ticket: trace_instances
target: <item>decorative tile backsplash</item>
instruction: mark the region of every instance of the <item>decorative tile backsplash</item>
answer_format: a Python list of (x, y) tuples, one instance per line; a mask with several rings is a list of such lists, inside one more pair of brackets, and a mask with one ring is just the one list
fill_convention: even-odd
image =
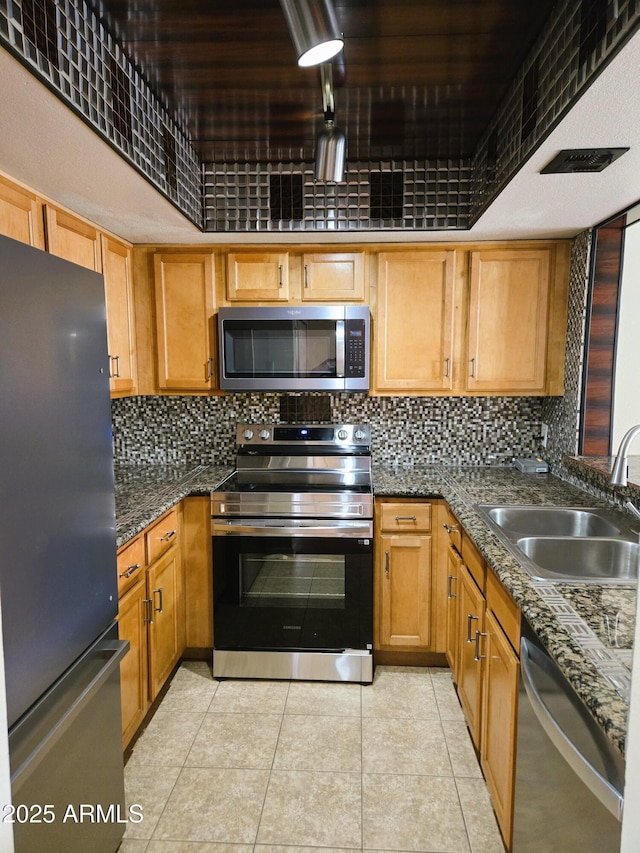
[(589, 267), (592, 239), (592, 231), (584, 232), (574, 239), (572, 249), (564, 378), (564, 396), (544, 399), (542, 420), (550, 426), (548, 445), (544, 453), (554, 472), (566, 479), (576, 480), (565, 468), (562, 460), (563, 454), (575, 455), (578, 451), (578, 435), (582, 387), (582, 379), (585, 345), (585, 329), (589, 280)]
[(370, 397), (358, 394), (340, 394), (280, 395), (271, 392), (207, 397), (137, 397), (112, 401), (115, 461), (122, 464), (231, 464), (235, 457), (235, 427), (240, 422), (281, 422), (280, 412), (300, 410), (289, 401), (282, 406), (281, 397), (328, 397), (331, 422), (370, 423), (372, 432), (372, 450), (376, 462), (402, 465), (440, 463), (455, 465), (510, 464), (514, 457), (529, 456), (535, 452), (540, 429), (542, 399), (535, 397)]

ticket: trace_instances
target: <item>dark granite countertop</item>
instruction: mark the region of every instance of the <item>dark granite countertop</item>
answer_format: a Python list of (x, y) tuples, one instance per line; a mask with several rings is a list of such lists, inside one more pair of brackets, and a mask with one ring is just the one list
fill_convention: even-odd
[(131, 539), (186, 496), (206, 495), (235, 470), (230, 466), (200, 466), (192, 467), (170, 466), (146, 466), (115, 466), (116, 506), (116, 539), (118, 548)]
[[(549, 474), (524, 474), (508, 467), (456, 468), (438, 465), (418, 466), (409, 465), (393, 467), (373, 466), (374, 495), (425, 498), (443, 496), (486, 559), (612, 742), (624, 754), (631, 673), (631, 646), (634, 634), (636, 591), (635, 586), (555, 583), (548, 581), (534, 581), (476, 511), (474, 503), (543, 504), (582, 506), (608, 505), (590, 494)], [(192, 468), (165, 466), (117, 466), (116, 471), (117, 542), (120, 547), (183, 498), (190, 495), (206, 495), (233, 472), (231, 466), (199, 466)]]
[(631, 585), (572, 584), (533, 580), (476, 511), (473, 505), (478, 502), (503, 504), (577, 506), (610, 506), (605, 502), (549, 474), (522, 474), (514, 468), (452, 468), (441, 466), (374, 468), (374, 491), (377, 496), (408, 496), (425, 497), (440, 495), (447, 500), (457, 518), (475, 543), (591, 712), (617, 748), (624, 754), (626, 738), (632, 648), (636, 609), (636, 587)]

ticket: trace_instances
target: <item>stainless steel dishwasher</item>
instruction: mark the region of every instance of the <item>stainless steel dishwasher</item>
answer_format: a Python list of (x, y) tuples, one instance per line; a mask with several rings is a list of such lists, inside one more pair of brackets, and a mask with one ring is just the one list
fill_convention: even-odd
[(523, 620), (521, 650), (521, 673), (519, 698), (514, 819), (513, 853), (618, 853), (620, 846), (624, 760), (593, 719), (557, 665), (551, 658), (529, 625)]

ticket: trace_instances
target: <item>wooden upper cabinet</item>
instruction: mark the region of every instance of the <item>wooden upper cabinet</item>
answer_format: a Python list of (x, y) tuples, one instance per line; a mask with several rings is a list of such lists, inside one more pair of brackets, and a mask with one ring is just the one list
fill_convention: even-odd
[(66, 212), (47, 204), (45, 208), (45, 214), (48, 251), (57, 256), (100, 273), (103, 271), (101, 253), (101, 236), (98, 229)]
[(212, 253), (187, 254), (175, 253), (159, 253), (154, 256), (158, 385), (161, 390), (207, 391), (214, 387), (215, 378), (214, 287)]
[(455, 285), (455, 251), (382, 252), (378, 257), (378, 275), (375, 320), (375, 367), (372, 391), (395, 391), (403, 393), (448, 390), (452, 388)]
[(34, 194), (15, 185), (0, 176), (0, 234), (40, 249), (45, 249), (44, 232), (43, 206)]
[(227, 256), (227, 279), (226, 296), (229, 301), (234, 302), (238, 301), (257, 302), (267, 301), (286, 302), (289, 298), (289, 252), (230, 252)]
[(303, 255), (303, 268), (302, 301), (332, 301), (343, 302), (347, 301), (362, 302), (365, 298), (365, 282), (366, 268), (364, 252), (351, 252), (347, 253), (316, 253)]
[(102, 235), (102, 252), (107, 318), (108, 350), (110, 362), (110, 387), (113, 395), (132, 393), (135, 389), (135, 342), (130, 248), (124, 244)]
[(546, 376), (551, 253), (549, 249), (502, 249), (493, 251), (471, 252), (471, 260), (467, 352), (466, 389), (470, 391), (515, 392), (545, 392)]

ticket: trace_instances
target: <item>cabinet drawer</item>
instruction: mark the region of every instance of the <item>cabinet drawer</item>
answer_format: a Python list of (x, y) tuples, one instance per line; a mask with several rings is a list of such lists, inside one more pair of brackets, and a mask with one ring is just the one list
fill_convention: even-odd
[(177, 509), (172, 509), (166, 514), (147, 531), (145, 535), (147, 552), (147, 559), (148, 565), (152, 563), (168, 549), (178, 539), (178, 513)]
[(487, 608), (493, 612), (513, 648), (519, 656), (520, 640), (520, 609), (503, 586), (490, 568), (487, 572), (486, 585), (486, 596)]
[(449, 507), (445, 504), (442, 508), (441, 520), (442, 526), (446, 532), (450, 543), (459, 552), (461, 551), (462, 533), (462, 528), (456, 517), (454, 516)]
[(486, 569), (484, 559), (472, 541), (465, 535), (462, 538), (462, 549), (461, 549), (463, 561), (481, 591), (484, 593), (485, 589), (485, 579)]
[(379, 523), (381, 532), (406, 532), (410, 533), (421, 532), (429, 532), (431, 528), (431, 512), (432, 508), (430, 503), (380, 503), (379, 508)]
[(118, 597), (120, 597), (131, 587), (135, 584), (144, 572), (145, 566), (145, 551), (144, 538), (141, 535), (126, 545), (118, 552), (117, 557)]

